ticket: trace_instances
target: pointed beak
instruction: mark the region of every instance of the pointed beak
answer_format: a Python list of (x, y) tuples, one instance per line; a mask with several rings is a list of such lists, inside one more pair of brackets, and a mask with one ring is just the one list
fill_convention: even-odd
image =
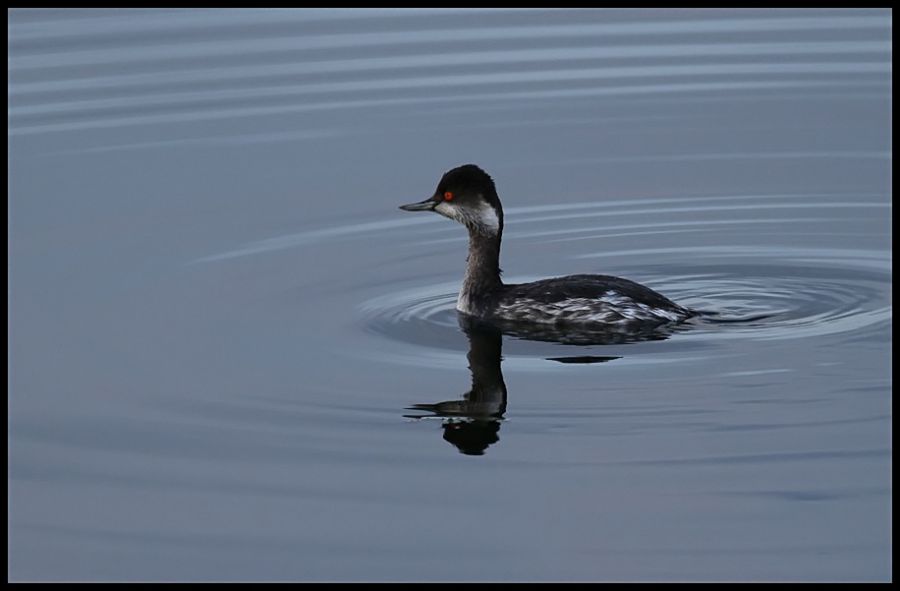
[(439, 202), (430, 197), (429, 199), (416, 203), (401, 205), (399, 208), (406, 211), (432, 211), (436, 206)]

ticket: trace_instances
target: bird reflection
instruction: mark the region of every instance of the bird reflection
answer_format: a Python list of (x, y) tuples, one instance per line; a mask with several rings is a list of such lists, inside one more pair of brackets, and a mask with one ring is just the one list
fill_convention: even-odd
[[(459, 399), (433, 403), (416, 404), (406, 409), (417, 411), (421, 414), (408, 414), (404, 417), (417, 419), (442, 417), (443, 438), (454, 446), (462, 453), (468, 455), (483, 455), (488, 447), (498, 442), (500, 428), (507, 405), (507, 390), (501, 369), (502, 351), (502, 333), (499, 327), (481, 322), (464, 315), (459, 315), (459, 323), (469, 342), (468, 360), (472, 378), (472, 388)], [(620, 358), (613, 356), (576, 356), (547, 358), (562, 363), (595, 363), (608, 361)]]
[(404, 415), (410, 418), (442, 417), (443, 438), (458, 448), (461, 453), (468, 455), (483, 455), (486, 449), (499, 440), (500, 424), (507, 407), (507, 391), (501, 369), (502, 334), (499, 330), (489, 326), (467, 321), (461, 317), (460, 324), (469, 341), (469, 351), (467, 356), (472, 377), (472, 388), (460, 399), (428, 404), (416, 404), (408, 409), (430, 414)]

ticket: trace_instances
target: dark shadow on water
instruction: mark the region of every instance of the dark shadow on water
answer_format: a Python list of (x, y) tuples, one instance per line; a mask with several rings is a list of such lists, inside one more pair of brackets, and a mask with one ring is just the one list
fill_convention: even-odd
[(472, 388), (460, 399), (428, 404), (416, 404), (407, 409), (428, 413), (404, 416), (418, 419), (430, 417), (443, 417), (443, 438), (458, 448), (460, 452), (469, 455), (482, 455), (487, 448), (499, 440), (499, 429), (507, 403), (507, 391), (501, 368), (502, 335), (500, 331), (488, 326), (460, 322), (469, 342), (469, 351), (467, 356), (472, 377)]
[(570, 356), (568, 357), (560, 357), (546, 358), (548, 360), (566, 364), (590, 364), (606, 362), (622, 358), (619, 356)]
[[(465, 455), (483, 455), (488, 447), (498, 442), (500, 428), (507, 406), (507, 391), (501, 368), (503, 335), (508, 334), (520, 338), (528, 338), (521, 332), (504, 331), (502, 326), (484, 323), (461, 314), (459, 318), (459, 323), (469, 342), (468, 360), (472, 378), (472, 387), (461, 399), (430, 403), (415, 404), (407, 408), (418, 413), (403, 415), (408, 418), (420, 419), (442, 417), (443, 438)], [(600, 332), (577, 332), (546, 328), (532, 330), (527, 333), (536, 340), (574, 344), (609, 344), (640, 340), (659, 340), (667, 338), (672, 333), (656, 329), (645, 334), (630, 333), (627, 339), (620, 333)], [(547, 357), (548, 360), (566, 364), (592, 364), (606, 362), (621, 358), (617, 356), (584, 356)]]
[[(520, 339), (575, 345), (605, 345), (665, 340), (677, 333), (688, 330), (698, 322), (733, 323), (750, 323), (772, 315), (761, 315), (750, 318), (720, 318), (715, 312), (699, 312), (696, 316), (680, 324), (664, 324), (639, 330), (619, 331), (604, 327), (542, 326), (506, 326), (502, 324), (487, 323), (463, 314), (458, 315), (459, 325), (469, 341), (468, 360), (472, 378), (472, 388), (459, 399), (440, 402), (415, 404), (407, 408), (418, 413), (403, 415), (412, 419), (442, 418), (443, 439), (455, 446), (462, 453), (468, 455), (483, 455), (488, 447), (498, 442), (500, 428), (507, 406), (507, 391), (501, 368), (502, 354), (502, 340), (504, 335)], [(591, 364), (604, 363), (622, 358), (617, 356), (578, 355), (546, 358), (546, 360), (564, 364)]]

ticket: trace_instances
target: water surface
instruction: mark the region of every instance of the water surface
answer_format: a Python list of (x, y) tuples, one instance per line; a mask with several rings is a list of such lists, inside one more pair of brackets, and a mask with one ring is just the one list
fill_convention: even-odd
[[(267, 10), (13, 10), (8, 14), (9, 282), (9, 578), (13, 580), (888, 580), (891, 575), (891, 13), (884, 10)], [(400, 212), (396, 206), (429, 197), (443, 171), (471, 161), (494, 176), (506, 211), (502, 266), (510, 283), (573, 273), (616, 274), (644, 283), (683, 305), (719, 313), (658, 340), (587, 346), (545, 342), (462, 327), (453, 308), (466, 256), (463, 229), (438, 216)]]

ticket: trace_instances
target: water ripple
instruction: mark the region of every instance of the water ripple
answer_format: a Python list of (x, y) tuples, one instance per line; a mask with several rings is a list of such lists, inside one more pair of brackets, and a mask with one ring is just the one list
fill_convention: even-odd
[[(464, 66), (493, 64), (507, 66), (518, 63), (557, 65), (561, 62), (631, 58), (669, 59), (673, 57), (746, 56), (776, 55), (781, 56), (874, 54), (888, 56), (893, 45), (887, 42), (831, 41), (815, 43), (774, 42), (721, 44), (673, 44), (632, 47), (628, 46), (577, 47), (472, 51), (382, 57), (372, 56), (350, 59), (307, 60), (300, 63), (275, 64), (264, 62), (249, 65), (207, 64), (201, 68), (177, 62), (151, 72), (123, 73), (116, 69), (107, 76), (85, 76), (83, 70), (63, 69), (55, 61), (46, 79), (35, 80), (37, 74), (46, 68), (38, 66), (26, 67), (12, 63), (10, 67), (19, 76), (27, 73), (29, 81), (19, 81), (9, 92), (17, 97), (27, 95), (32, 104), (45, 93), (64, 91), (66, 96), (73, 96), (76, 90), (103, 88), (107, 93), (136, 86), (144, 97), (151, 85), (195, 87), (209, 81), (267, 79), (278, 80), (285, 76), (343, 73), (369, 73), (381, 70), (402, 71), (407, 69)], [(119, 60), (92, 64), (94, 70), (101, 66), (121, 67)]]
[[(240, 17), (218, 12), (186, 13), (173, 29), (169, 14), (146, 13), (133, 21), (117, 15), (77, 16), (82, 21), (74, 34), (63, 20), (25, 19), (10, 30), (8, 136), (18, 136), (126, 128), (141, 126), (177, 133), (182, 124), (225, 121), (255, 126), (260, 118), (316, 117), (317, 113), (358, 109), (458, 108), (468, 103), (489, 109), (489, 103), (605, 97), (641, 97), (659, 100), (676, 93), (697, 101), (711, 95), (807, 91), (823, 92), (881, 90), (891, 83), (891, 19), (871, 14), (778, 15), (741, 18), (702, 17), (650, 20), (630, 18), (584, 22), (583, 14), (599, 20), (601, 12), (545, 11), (532, 13), (489, 11), (475, 24), (464, 11), (403, 11), (359, 11), (345, 16), (325, 11), (245, 11)], [(341, 130), (297, 124), (297, 131), (332, 136)], [(165, 146), (167, 140), (156, 137), (131, 142), (130, 147)], [(273, 136), (254, 128), (255, 137), (285, 138), (283, 126)], [(815, 32), (820, 37), (797, 42), (794, 33)], [(867, 31), (871, 38), (862, 41), (854, 31)], [(728, 35), (720, 41), (708, 42), (710, 35)]]
[[(549, 230), (525, 232), (509, 227), (512, 240), (526, 243), (517, 245), (516, 250), (534, 248), (548, 236), (562, 235), (559, 240), (587, 239), (623, 235), (620, 231), (639, 227), (660, 236), (658, 247), (581, 252), (573, 256), (578, 259), (607, 259), (640, 271), (640, 281), (664, 293), (680, 303), (712, 314), (690, 322), (674, 337), (684, 345), (706, 346), (719, 341), (738, 339), (764, 341), (811, 339), (815, 337), (849, 335), (875, 337), (889, 332), (893, 313), (890, 298), (892, 263), (889, 251), (817, 246), (716, 244), (682, 246), (666, 245), (666, 236), (724, 226), (750, 231), (757, 224), (779, 224), (802, 227), (806, 233), (833, 226), (835, 217), (752, 219), (740, 218), (740, 211), (761, 209), (761, 204), (741, 204), (672, 208), (693, 215), (714, 210), (735, 219), (712, 220), (699, 218), (681, 222), (662, 221), (670, 216), (669, 208), (651, 209), (638, 199), (626, 205), (608, 206), (605, 214), (629, 215), (639, 213), (644, 222), (636, 225), (582, 226), (574, 228), (551, 228), (555, 221), (588, 216), (590, 208), (573, 204), (535, 208), (519, 222), (552, 226)], [(397, 290), (367, 299), (357, 306), (364, 329), (391, 339), (427, 349), (458, 349), (460, 344), (447, 336), (458, 331), (455, 307), (458, 279)], [(826, 214), (831, 206), (838, 206), (834, 211), (865, 204), (827, 203), (822, 198), (783, 207), (809, 207)], [(428, 241), (418, 241), (419, 248), (447, 241), (465, 241), (465, 237), (434, 238), (434, 228)], [(510, 277), (509, 282), (531, 281), (538, 277)], [(889, 208), (889, 204), (872, 202), (868, 206)], [(555, 213), (580, 207), (579, 213)], [(588, 237), (577, 235), (586, 232), (595, 233)]]
[[(457, 28), (434, 26), (420, 30), (341, 33), (332, 31), (298, 36), (296, 31), (236, 39), (183, 42), (178, 47), (179, 52), (190, 51), (204, 55), (208, 53), (268, 51), (275, 47), (304, 48), (336, 48), (354, 45), (367, 47), (403, 43), (408, 44), (453, 41), (459, 43), (483, 39), (498, 40), (521, 39), (531, 40), (556, 37), (570, 38), (580, 36), (630, 37), (636, 35), (699, 35), (713, 33), (792, 31), (890, 28), (890, 20), (879, 16), (816, 16), (811, 17), (752, 18), (740, 19), (713, 19), (686, 21), (665, 21), (546, 25), (497, 26)], [(109, 58), (108, 49), (84, 49), (65, 47), (65, 37), (54, 37), (51, 51), (42, 50), (41, 38), (10, 41), (10, 49), (15, 51), (19, 65), (32, 65), (49, 55), (59, 63), (81, 65)], [(135, 42), (131, 48), (124, 48), (120, 56), (135, 59), (151, 59), (170, 56), (173, 50), (169, 44), (161, 44), (151, 38), (148, 43)], [(113, 36), (112, 40), (121, 44), (120, 36)], [(90, 38), (98, 42), (99, 37), (95, 35)]]

